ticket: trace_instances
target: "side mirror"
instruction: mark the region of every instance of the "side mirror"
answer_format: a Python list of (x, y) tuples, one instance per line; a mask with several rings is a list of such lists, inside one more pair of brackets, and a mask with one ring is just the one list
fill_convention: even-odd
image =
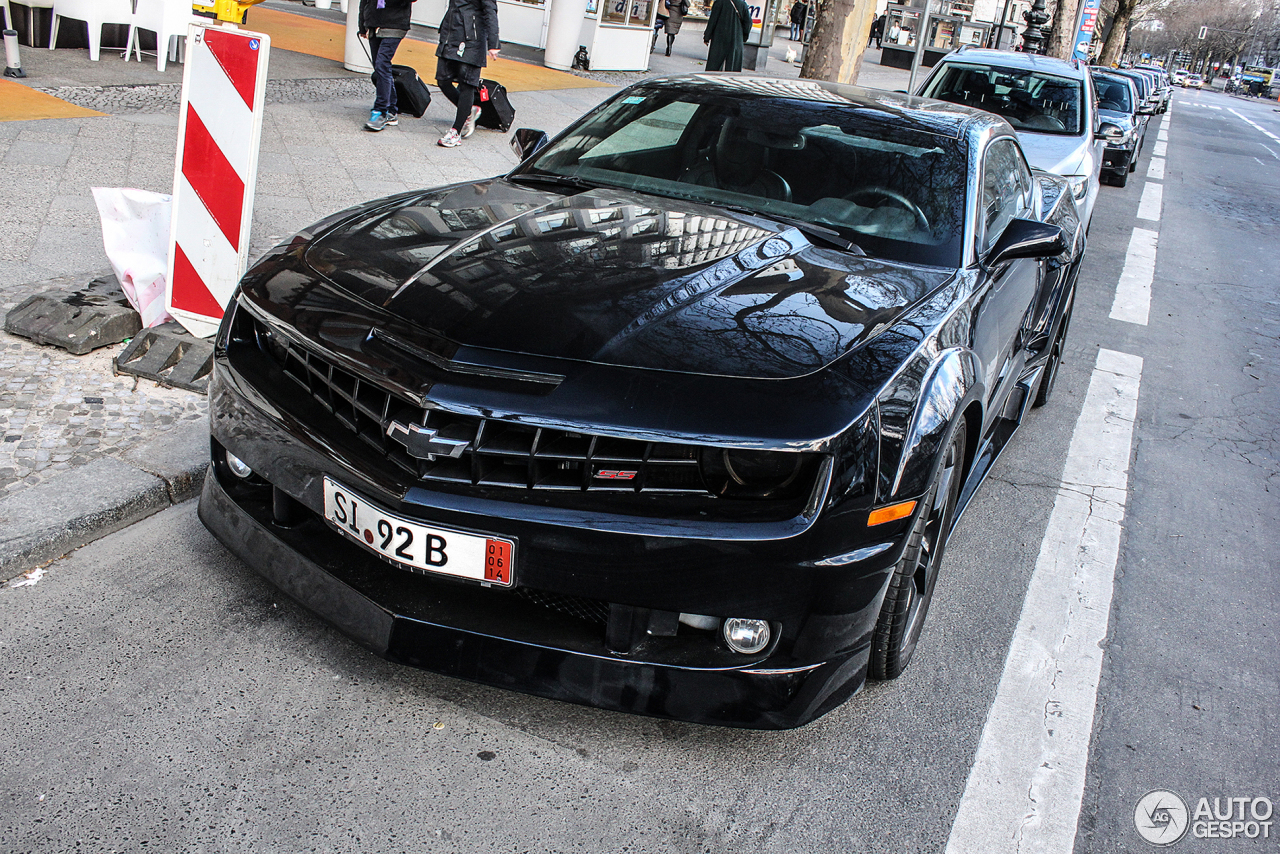
[(521, 161), (526, 160), (549, 143), (549, 136), (545, 131), (527, 128), (522, 128), (515, 131), (510, 142), (512, 148)]
[(1103, 122), (1095, 135), (1095, 139), (1102, 140), (1109, 144), (1118, 145), (1123, 140), (1124, 134), (1123, 129), (1113, 123)]
[(1137, 113), (1141, 115), (1146, 115), (1150, 116), (1155, 114), (1155, 110), (1154, 106), (1143, 104), (1138, 108)]
[(1067, 235), (1060, 226), (1030, 220), (1016, 218), (1011, 220), (987, 255), (986, 266), (993, 267), (1008, 261), (1024, 258), (1047, 258), (1062, 254), (1068, 247)]

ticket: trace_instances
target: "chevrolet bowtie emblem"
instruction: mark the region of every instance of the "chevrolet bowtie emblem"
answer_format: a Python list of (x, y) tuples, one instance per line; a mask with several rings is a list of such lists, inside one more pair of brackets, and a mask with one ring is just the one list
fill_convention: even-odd
[(470, 443), (465, 439), (453, 439), (441, 437), (437, 430), (416, 424), (408, 424), (398, 421), (391, 421), (386, 430), (386, 436), (403, 444), (408, 454), (416, 458), (432, 461), (438, 456), (457, 459), (466, 450)]

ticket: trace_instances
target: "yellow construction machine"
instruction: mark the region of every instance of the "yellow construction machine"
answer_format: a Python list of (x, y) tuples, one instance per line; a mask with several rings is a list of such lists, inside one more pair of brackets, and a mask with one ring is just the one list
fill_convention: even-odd
[(244, 24), (249, 8), (263, 0), (194, 0), (193, 5), (193, 10), (195, 14), (225, 22)]

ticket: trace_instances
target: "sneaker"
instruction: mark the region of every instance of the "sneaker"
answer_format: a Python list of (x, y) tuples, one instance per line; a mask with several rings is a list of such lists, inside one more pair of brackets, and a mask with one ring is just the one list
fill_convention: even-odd
[(464, 124), (460, 133), (460, 137), (464, 139), (467, 138), (473, 134), (476, 126), (476, 123), (481, 113), (481, 108), (478, 106), (474, 106)]
[(462, 140), (458, 131), (452, 128), (450, 128), (443, 137), (439, 139), (437, 144), (442, 147), (457, 147), (461, 145)]
[(398, 114), (389, 113), (386, 123), (387, 126), (398, 126)]
[(389, 122), (389, 116), (385, 113), (375, 112), (365, 126), (366, 130), (377, 132), (383, 130)]

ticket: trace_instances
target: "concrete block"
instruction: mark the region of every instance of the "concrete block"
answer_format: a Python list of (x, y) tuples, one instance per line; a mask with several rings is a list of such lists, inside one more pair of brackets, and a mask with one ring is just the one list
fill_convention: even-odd
[(135, 335), (142, 327), (141, 318), (128, 302), (114, 276), (96, 278), (83, 288), (53, 290), (33, 295), (6, 314), (4, 326), (6, 332), (28, 338), (40, 344), (59, 347), (77, 355), (84, 355), (97, 348), (118, 343)]

